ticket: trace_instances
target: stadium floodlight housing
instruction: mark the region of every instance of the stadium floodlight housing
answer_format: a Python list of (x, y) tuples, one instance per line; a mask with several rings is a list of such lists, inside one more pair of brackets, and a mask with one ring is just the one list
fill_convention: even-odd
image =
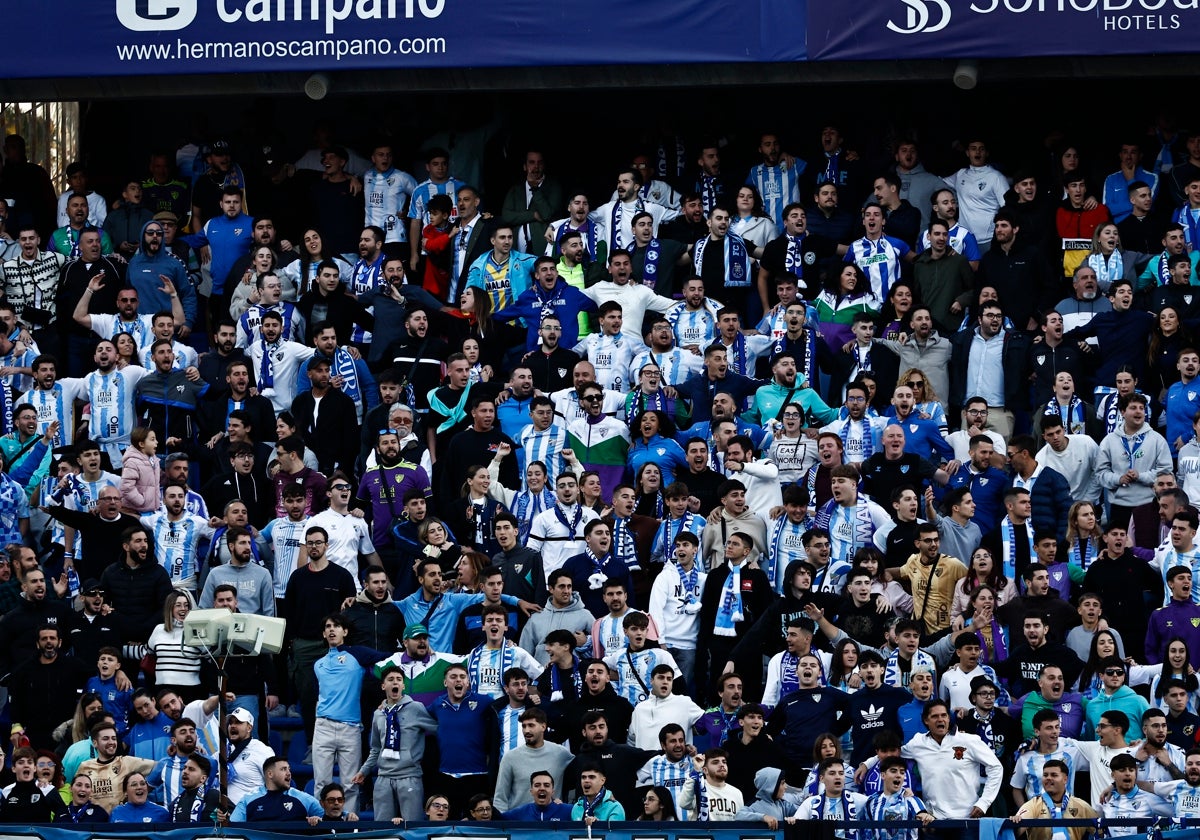
[(978, 62), (973, 60), (961, 60), (956, 66), (953, 75), (953, 82), (956, 87), (963, 90), (971, 90), (975, 88), (978, 82), (979, 68)]
[(215, 652), (225, 645), (232, 627), (233, 613), (227, 608), (190, 611), (184, 621), (182, 645), (191, 647), (202, 648)]

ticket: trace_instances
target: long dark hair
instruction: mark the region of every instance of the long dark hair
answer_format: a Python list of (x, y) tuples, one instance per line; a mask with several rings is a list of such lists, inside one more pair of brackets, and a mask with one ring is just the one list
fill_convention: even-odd
[(856, 263), (840, 263), (826, 271), (825, 289), (836, 298), (844, 297), (841, 287), (841, 274), (848, 268), (852, 268), (856, 275), (856, 281), (853, 289), (848, 296), (852, 298), (872, 294), (870, 282), (863, 270)]
[(1079, 686), (1081, 693), (1086, 690), (1100, 670), (1100, 662), (1101, 658), (1097, 652), (1097, 643), (1102, 633), (1106, 634), (1112, 639), (1114, 646), (1114, 656), (1118, 656), (1120, 647), (1115, 634), (1110, 630), (1099, 630), (1093, 635), (1089, 648), (1089, 655), (1079, 678)]
[(1178, 680), (1184, 684), (1189, 694), (1195, 692), (1200, 686), (1200, 681), (1194, 673), (1186, 673), (1182, 676), (1176, 676), (1172, 671), (1169, 661), (1169, 651), (1172, 644), (1178, 642), (1184, 645), (1185, 654), (1189, 653), (1187, 642), (1183, 637), (1176, 635), (1169, 639), (1163, 649), (1163, 660), (1158, 684), (1154, 689), (1155, 700), (1160, 700), (1165, 697), (1167, 686), (1172, 680)]

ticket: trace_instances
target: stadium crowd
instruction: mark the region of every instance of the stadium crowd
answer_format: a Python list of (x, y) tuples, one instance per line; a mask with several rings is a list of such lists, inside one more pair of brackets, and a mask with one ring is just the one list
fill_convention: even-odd
[[(254, 190), (223, 139), (189, 152), (157, 152), (116, 198), (98, 196), (77, 164), (61, 197), (15, 135), (6, 139), (1, 201), (0, 453), (0, 668), (11, 729), (0, 821), (90, 823), (377, 819), (755, 821), (1009, 818), (1200, 817), (1200, 549), (1196, 544), (1200, 490), (1200, 134), (1135, 137), (1112, 149), (1114, 172), (1094, 179), (1068, 144), (1046, 165), (1003, 172), (990, 164), (986, 138), (964, 137), (962, 168), (943, 177), (925, 170), (914, 140), (897, 139), (891, 160), (868, 163), (828, 124), (807, 160), (764, 133), (749, 173), (724, 171), (717, 141), (649, 151), (614, 173), (612, 195), (570, 194), (534, 148), (509, 193), (487, 203), (443, 148), (424, 149), (424, 181), (397, 168), (389, 139), (355, 153), (329, 140), (276, 175), (304, 183), (306, 224), (287, 231), (247, 207)], [(183, 622), (197, 607), (285, 618), (286, 652), (231, 660), (222, 690), (212, 661), (184, 643)], [(271, 729), (297, 727), (286, 753)]]

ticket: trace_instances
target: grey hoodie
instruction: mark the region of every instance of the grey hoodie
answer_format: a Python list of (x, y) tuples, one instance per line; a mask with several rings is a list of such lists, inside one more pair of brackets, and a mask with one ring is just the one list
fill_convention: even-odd
[[(437, 723), (422, 704), (404, 695), (396, 706), (375, 709), (372, 716), (370, 744), (370, 751), (359, 772), (365, 776), (371, 776), (377, 769), (380, 776), (392, 778), (420, 777), (422, 773), (421, 764), (425, 748), (425, 736), (435, 734), (437, 730)], [(383, 748), (387, 730), (387, 714), (389, 709), (400, 708), (400, 736), (399, 749), (394, 751)]]
[(787, 817), (793, 814), (806, 797), (804, 792), (787, 788), (783, 799), (776, 799), (775, 794), (782, 776), (782, 770), (770, 767), (763, 767), (755, 773), (754, 780), (757, 791), (755, 801), (739, 809), (735, 816), (735, 821), (765, 821), (765, 817), (772, 817), (781, 822)]
[(571, 603), (565, 608), (556, 607), (553, 600), (548, 601), (542, 611), (531, 616), (525, 626), (520, 638), (520, 646), (533, 655), (540, 665), (546, 666), (550, 659), (544, 647), (544, 640), (547, 634), (556, 629), (564, 629), (573, 633), (579, 631), (589, 636), (595, 619), (583, 605), (578, 593), (573, 593)]
[[(1096, 473), (1101, 486), (1109, 490), (1109, 499), (1112, 504), (1129, 507), (1140, 505), (1155, 500), (1153, 485), (1159, 472), (1172, 470), (1172, 460), (1169, 446), (1164, 438), (1145, 423), (1131, 437), (1125, 433), (1124, 423), (1120, 421), (1115, 431), (1105, 436), (1101, 443), (1096, 465)], [(1138, 473), (1138, 478), (1132, 483), (1120, 487), (1119, 480), (1130, 467), (1130, 451), (1134, 452), (1133, 467)], [(1141, 444), (1135, 444), (1134, 438), (1144, 434)]]

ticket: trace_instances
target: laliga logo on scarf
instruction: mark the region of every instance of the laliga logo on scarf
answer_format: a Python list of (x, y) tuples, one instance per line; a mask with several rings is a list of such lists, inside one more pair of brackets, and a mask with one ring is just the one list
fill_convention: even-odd
[(193, 23), (197, 13), (197, 0), (116, 0), (116, 12), (119, 22), (128, 29), (140, 32), (180, 30)]
[[(948, 25), (951, 17), (951, 9), (947, 0), (901, 0), (907, 8), (906, 22), (904, 28), (889, 19), (887, 26), (889, 30), (898, 34), (932, 33), (940, 31)], [(940, 13), (940, 18), (936, 24), (930, 24), (930, 6), (936, 7)]]

